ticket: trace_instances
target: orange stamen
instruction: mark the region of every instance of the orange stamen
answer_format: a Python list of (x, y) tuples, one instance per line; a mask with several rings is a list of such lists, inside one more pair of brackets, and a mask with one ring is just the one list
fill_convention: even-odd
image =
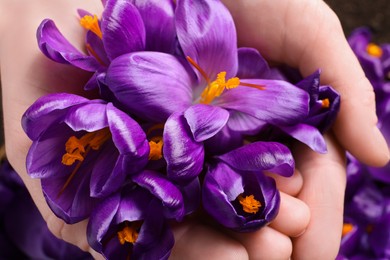
[(59, 197), (67, 187), (81, 166), (83, 162), (90, 150), (98, 150), (110, 137), (111, 139), (111, 134), (108, 128), (105, 128), (94, 132), (90, 132), (84, 135), (79, 139), (75, 136), (71, 136), (67, 141), (65, 145), (65, 149), (66, 153), (62, 156), (62, 164), (69, 166), (73, 165), (77, 161), (79, 161), (61, 189), (58, 194)]
[(242, 195), (239, 195), (237, 198), (240, 204), (242, 205), (243, 209), (246, 213), (250, 213), (255, 214), (259, 211), (260, 207), (262, 206), (260, 201), (259, 201), (254, 198), (254, 195), (251, 195), (243, 197)]
[(235, 88), (239, 86), (244, 86), (256, 88), (263, 91), (266, 87), (262, 86), (249, 83), (240, 82), (240, 78), (236, 77), (231, 78), (226, 81), (226, 73), (227, 72), (223, 71), (217, 74), (217, 79), (211, 82), (211, 81), (204, 70), (191, 58), (188, 55), (186, 58), (191, 65), (195, 67), (206, 81), (207, 82), (207, 86), (201, 94), (201, 98), (199, 102), (202, 104), (210, 104), (215, 98), (220, 96), (224, 91)]
[(211, 82), (205, 71), (191, 58), (188, 56), (186, 57), (188, 61), (189, 61), (191, 65), (195, 67), (200, 73), (202, 76), (206, 81), (209, 86), (211, 83)]
[(245, 86), (259, 89), (260, 90), (264, 90), (266, 89), (265, 86), (259, 85), (248, 83), (240, 82), (240, 86)]
[(123, 244), (128, 243), (134, 244), (137, 240), (139, 234), (136, 227), (127, 221), (125, 223), (125, 227), (121, 230), (117, 232), (118, 238), (119, 241), (121, 245), (125, 245)]
[(330, 104), (330, 102), (328, 98), (321, 100), (322, 104), (322, 108), (329, 108)]
[(106, 66), (106, 65), (103, 61), (91, 46), (90, 44), (86, 44), (86, 48), (90, 54), (91, 55), (98, 61), (101, 65)]
[(342, 237), (343, 237), (352, 231), (354, 227), (353, 226), (353, 225), (349, 223), (345, 223), (343, 224), (342, 233)]
[(162, 154), (163, 140), (161, 136), (155, 136), (157, 137), (153, 137), (149, 142), (150, 150), (149, 156), (149, 160), (158, 160), (162, 158), (163, 157)]
[(102, 39), (102, 33), (99, 25), (99, 21), (97, 15), (94, 15), (93, 17), (90, 15), (86, 15), (80, 19), (80, 22), (81, 26), (82, 26), (88, 30), (92, 31), (94, 33), (101, 39)]
[(373, 43), (369, 43), (366, 48), (367, 53), (372, 56), (375, 57), (380, 58), (382, 56), (383, 52), (382, 48), (378, 45)]

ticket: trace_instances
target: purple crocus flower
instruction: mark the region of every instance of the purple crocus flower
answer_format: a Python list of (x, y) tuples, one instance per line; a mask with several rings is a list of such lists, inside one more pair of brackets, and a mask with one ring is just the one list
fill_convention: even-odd
[[(290, 136), (304, 143), (316, 151), (322, 153), (326, 153), (326, 144), (321, 133), (325, 132), (333, 123), (339, 110), (340, 104), (340, 99), (339, 95), (332, 87), (320, 85), (320, 71), (318, 70), (311, 75), (303, 79), (299, 72), (295, 69), (289, 68), (270, 68), (265, 60), (257, 50), (250, 48), (238, 48), (239, 68), (237, 76), (241, 78), (251, 78), (280, 79), (287, 80), (288, 77), (285, 76), (285, 71), (289, 71), (289, 74), (295, 75), (296, 86), (307, 92), (310, 96), (309, 107), (309, 112), (307, 116), (288, 125), (271, 125), (264, 127), (260, 133), (256, 133), (261, 140), (265, 140), (284, 141), (286, 135)], [(256, 118), (250, 121), (256, 130), (262, 122), (256, 122)], [(245, 134), (252, 134), (253, 131)]]
[(116, 108), (110, 103), (106, 103), (101, 100), (90, 100), (73, 94), (51, 94), (38, 99), (25, 113), (22, 120), (23, 128), (33, 142), (27, 157), (27, 170), (30, 176), (41, 179), (43, 192), (49, 205), (54, 212), (68, 223), (74, 223), (87, 217), (98, 200), (120, 188), (128, 174), (137, 172), (147, 164), (149, 153), (149, 145), (144, 132), (138, 124), (126, 114)]
[(87, 71), (94, 72), (93, 76), (87, 84), (85, 88), (90, 89), (97, 86), (96, 79), (105, 71), (111, 60), (123, 54), (135, 51), (146, 50), (160, 51), (164, 52), (173, 53), (176, 49), (176, 34), (174, 26), (174, 5), (172, 1), (168, 0), (154, 0), (146, 1), (124, 0), (109, 0), (103, 2), (105, 8), (100, 20), (96, 15), (89, 14), (87, 11), (79, 10), (81, 25), (88, 29), (85, 42), (86, 54), (80, 51), (69, 42), (60, 32), (53, 21), (49, 19), (44, 19), (38, 29), (37, 34), (38, 44), (42, 52), (49, 58), (57, 62), (71, 65)]
[(385, 105), (389, 103), (390, 88), (390, 84), (388, 81), (390, 69), (390, 44), (384, 44), (378, 45), (372, 42), (373, 37), (371, 31), (367, 28), (363, 27), (355, 30), (348, 39), (350, 45), (360, 62), (367, 77), (373, 86), (376, 94), (377, 113), (380, 117), (382, 112), (386, 113), (390, 112), (390, 105)]
[(112, 60), (102, 83), (108, 86), (122, 107), (139, 117), (155, 122), (165, 122), (164, 137), (164, 156), (167, 161), (167, 174), (177, 181), (187, 181), (198, 175), (203, 167), (204, 150), (203, 143), (223, 130), (225, 126), (234, 131), (244, 133), (260, 129), (266, 124), (279, 125), (289, 125), (306, 117), (308, 113), (309, 95), (304, 91), (285, 81), (256, 79), (239, 79), (235, 76), (238, 70), (238, 58), (236, 32), (232, 17), (223, 4), (215, 0), (196, 1), (182, 0), (176, 2), (175, 23), (179, 43), (183, 53), (187, 60), (181, 57), (159, 52), (131, 52)]
[(264, 175), (264, 171), (272, 172), (284, 176), (291, 176), (294, 171), (294, 160), (288, 148), (281, 144), (269, 142), (256, 142), (242, 147), (217, 157), (216, 161), (209, 164), (207, 170), (204, 181), (202, 193), (203, 206), (208, 213), (215, 219), (224, 226), (237, 231), (247, 232), (255, 230), (267, 224), (275, 218), (279, 210), (280, 196), (273, 178)]
[[(183, 193), (171, 182), (159, 173), (151, 171), (144, 171), (130, 177), (134, 181), (127, 184), (118, 192), (105, 199), (94, 211), (91, 216), (88, 227), (87, 232), (88, 241), (93, 248), (109, 259), (167, 259), (174, 244), (174, 240), (173, 235), (167, 224), (167, 219), (173, 219), (181, 220), (184, 215), (188, 213), (184, 206)], [(187, 186), (192, 190), (186, 193), (193, 195), (199, 191), (197, 185), (191, 185)]]
[[(349, 42), (360, 62), (367, 76), (374, 87), (376, 98), (378, 121), (378, 126), (388, 142), (390, 144), (390, 84), (388, 81), (390, 69), (390, 44), (384, 44), (378, 45), (372, 42), (372, 32), (367, 28), (360, 28), (355, 30), (349, 38)], [(383, 167), (379, 168), (371, 167), (367, 168), (370, 174), (376, 179), (390, 184), (390, 163)]]

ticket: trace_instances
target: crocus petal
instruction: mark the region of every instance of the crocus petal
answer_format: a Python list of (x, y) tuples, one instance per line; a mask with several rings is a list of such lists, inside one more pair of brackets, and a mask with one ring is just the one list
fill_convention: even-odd
[(164, 207), (166, 214), (166, 218), (176, 218), (179, 222), (184, 215), (184, 207), (183, 198), (181, 193), (179, 189), (173, 184), (159, 173), (152, 171), (146, 170), (132, 176), (132, 180), (140, 186), (146, 189), (157, 198), (161, 201)]
[(102, 241), (104, 236), (109, 228), (110, 224), (114, 217), (119, 207), (120, 203), (120, 193), (117, 193), (107, 198), (99, 204), (96, 208), (92, 213), (89, 220), (87, 228), (87, 236), (88, 242), (91, 247), (98, 252), (102, 252), (102, 245), (100, 241)]
[(366, 27), (362, 27), (357, 29), (353, 31), (348, 39), (349, 44), (357, 57), (358, 57), (359, 61), (364, 69), (365, 74), (369, 79), (374, 80), (381, 79), (384, 77), (384, 73), (382, 65), (380, 59), (372, 56), (367, 53), (367, 45), (371, 42), (372, 34), (370, 30)]
[(307, 145), (312, 149), (317, 152), (323, 154), (327, 152), (327, 148), (326, 143), (324, 138), (317, 128), (314, 127), (309, 125), (303, 124), (296, 124), (298, 125), (290, 126), (286, 126), (280, 127), (280, 129), (289, 135)]
[(379, 180), (389, 185), (390, 183), (390, 163), (386, 164), (388, 165), (379, 168), (375, 167), (368, 167), (369, 174), (374, 178), (377, 180)]
[(193, 134), (194, 140), (197, 142), (201, 142), (210, 138), (216, 134), (224, 127), (227, 122), (229, 118), (229, 112), (224, 109), (214, 106), (199, 104), (190, 107), (184, 112), (184, 116)]
[(87, 71), (95, 71), (101, 66), (95, 58), (82, 53), (73, 46), (60, 32), (52, 20), (44, 19), (40, 25), (37, 31), (37, 35), (38, 43), (39, 47), (44, 54), (49, 58), (55, 61), (60, 63), (69, 64)]
[(195, 141), (186, 120), (182, 114), (176, 113), (171, 116), (167, 121), (164, 127), (164, 131), (163, 138), (164, 142), (163, 149), (163, 154), (167, 164), (167, 174), (170, 179), (180, 182), (188, 182), (193, 180), (197, 176), (198, 176), (202, 169), (204, 160), (204, 151), (203, 144)]
[(123, 184), (125, 180), (127, 173), (123, 168), (123, 155), (119, 155), (118, 151), (110, 139), (100, 148), (102, 151), (96, 159), (93, 168), (91, 177), (90, 188), (90, 197), (96, 197), (101, 198), (106, 197), (120, 188)]
[(109, 63), (109, 61), (102, 39), (93, 32), (89, 30), (88, 29), (86, 36), (86, 44), (91, 48), (87, 49), (91, 57), (93, 55), (102, 67), (106, 67)]
[[(336, 119), (338, 113), (340, 109), (340, 96), (332, 87), (328, 86), (321, 86), (320, 89), (319, 101), (317, 101), (316, 107), (311, 107), (309, 115), (304, 122), (315, 127), (322, 133), (328, 130), (333, 124)], [(330, 104), (329, 107), (323, 107), (323, 100), (328, 99)]]
[(149, 209), (145, 218), (144, 222), (142, 226), (136, 243), (133, 248), (133, 253), (131, 256), (132, 259), (152, 259), (167, 260), (174, 245), (174, 239), (173, 234), (169, 226), (164, 218), (161, 218), (157, 203), (156, 201), (152, 201), (149, 205)]
[(107, 72), (104, 83), (109, 87), (116, 97), (120, 104), (136, 115), (155, 122), (161, 122), (166, 120), (173, 112), (182, 111), (190, 106), (192, 99), (192, 89), (191, 91), (192, 79), (182, 64), (178, 57), (167, 54), (155, 52), (138, 52), (120, 56), (112, 62)]
[(108, 123), (105, 115), (106, 113), (106, 104), (93, 103), (89, 102), (89, 103), (78, 106), (73, 107), (68, 109), (66, 117), (64, 118), (64, 122), (75, 131), (79, 131), (84, 130), (89, 132), (93, 132), (104, 128), (108, 126)]
[(138, 185), (131, 184), (123, 187), (121, 191), (121, 200), (120, 205), (113, 221), (114, 224), (119, 224), (125, 221), (135, 221), (144, 219), (146, 215), (145, 207), (147, 207), (154, 198), (150, 192), (145, 189), (138, 186)]
[(318, 100), (320, 79), (320, 75), (321, 71), (319, 69), (312, 74), (298, 82), (296, 85), (298, 87), (304, 90), (309, 93), (311, 100), (309, 101), (314, 102), (317, 100)]
[(103, 42), (109, 59), (111, 60), (123, 54), (136, 51), (140, 51), (145, 49), (145, 28), (140, 14), (135, 6), (130, 1), (124, 0), (108, 0), (105, 7), (102, 17), (101, 27), (103, 38)]
[(229, 152), (218, 157), (221, 160), (232, 167), (244, 171), (261, 171), (265, 170), (273, 172), (286, 177), (290, 176), (294, 173), (295, 163), (290, 150), (285, 146), (279, 143), (273, 142), (255, 142)]
[(220, 130), (216, 135), (209, 139), (204, 142), (205, 148), (208, 154), (211, 155), (218, 155), (226, 153), (243, 145), (244, 141), (243, 135), (240, 133), (236, 131), (232, 131), (229, 127), (226, 126)]
[(230, 110), (230, 115), (229, 120), (227, 126), (233, 131), (239, 132), (242, 134), (254, 135), (255, 134), (261, 129), (266, 126), (265, 122), (261, 120), (242, 112), (232, 110), (231, 112)]
[(253, 80), (241, 80), (242, 82), (249, 83), (259, 86), (263, 86), (265, 90), (260, 90), (256, 88), (239, 86), (239, 87), (224, 92), (219, 98), (214, 101), (216, 105), (232, 110), (236, 110), (247, 114), (264, 121), (264, 122), (276, 125), (286, 125), (295, 123), (303, 119), (308, 114), (309, 108), (309, 96), (306, 92), (285, 81), (273, 80)]
[[(238, 65), (237, 48), (237, 40), (235, 26), (231, 15), (227, 9), (220, 1), (214, 0), (210, 1), (202, 0), (192, 0), (188, 1), (182, 0), (178, 0), (175, 14), (176, 22), (176, 28), (179, 41), (185, 55), (190, 57), (207, 73), (209, 78), (214, 79), (219, 72), (226, 71), (228, 79), (236, 75)], [(198, 75), (198, 79), (201, 79), (199, 72), (195, 71)]]
[(146, 164), (145, 157), (148, 157), (149, 151), (149, 145), (144, 132), (137, 122), (127, 115), (127, 114), (116, 108), (110, 103), (107, 106), (107, 118), (110, 129), (112, 136), (113, 141), (121, 154), (132, 155), (139, 165), (143, 165), (142, 167)]
[(201, 188), (199, 178), (195, 178), (193, 181), (186, 185), (180, 185), (179, 187), (182, 193), (184, 202), (185, 210), (185, 216), (194, 212), (199, 208), (201, 199)]
[(68, 176), (61, 176), (50, 178), (42, 179), (42, 189), (47, 202), (50, 207), (55, 214), (69, 224), (76, 223), (88, 217), (96, 204), (99, 200), (89, 197), (89, 189), (90, 173), (84, 171), (88, 170), (84, 168), (80, 172), (83, 170), (83, 174), (76, 174), (70, 182), (68, 186), (62, 191), (63, 188)]
[(238, 66), (237, 77), (240, 78), (250, 79), (257, 78), (266, 79), (270, 79), (271, 72), (268, 64), (266, 60), (260, 54), (257, 49), (243, 47), (238, 49)]
[[(67, 112), (67, 108), (80, 104), (90, 102), (90, 100), (80, 96), (76, 95), (63, 93), (57, 94), (50, 94), (42, 97), (35, 101), (27, 110), (24, 114), (22, 118), (22, 126), (25, 132), (26, 132), (30, 139), (35, 140), (51, 125), (62, 121)], [(44, 120), (45, 124), (40, 123)]]
[(133, 4), (136, 6), (142, 17), (145, 26), (146, 36), (146, 50), (151, 51), (158, 51), (168, 53), (173, 53), (174, 49), (176, 45), (176, 31), (174, 17), (174, 5), (173, 1), (169, 0), (153, 0), (147, 1), (133, 0)]
[[(31, 146), (27, 155), (26, 161), (26, 165), (27, 171), (30, 177), (35, 178), (48, 178), (54, 175), (59, 174), (61, 175), (67, 172), (68, 167), (61, 163), (62, 157), (65, 152), (65, 144), (69, 138), (74, 132), (70, 128), (63, 124), (59, 124), (51, 128), (40, 136), (40, 138), (33, 142)], [(58, 148), (63, 146), (63, 150)]]
[(96, 197), (104, 197), (120, 188), (120, 187), (124, 182), (127, 175), (134, 173), (145, 167), (148, 161), (149, 147), (145, 134), (140, 126), (132, 119), (128, 115), (117, 109), (111, 104), (107, 104), (107, 118), (114, 143), (105, 144), (105, 146), (101, 148), (105, 153), (98, 158), (92, 174), (91, 187), (91, 196)]

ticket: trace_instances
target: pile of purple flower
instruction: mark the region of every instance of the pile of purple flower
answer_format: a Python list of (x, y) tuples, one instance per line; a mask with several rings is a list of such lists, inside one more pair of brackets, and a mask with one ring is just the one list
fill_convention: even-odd
[[(84, 88), (84, 96), (67, 93), (58, 93), (41, 97), (25, 113), (22, 120), (23, 128), (33, 142), (27, 157), (27, 169), (30, 176), (41, 179), (43, 193), (52, 211), (66, 222), (73, 223), (89, 218), (87, 235), (90, 245), (109, 259), (135, 258), (150, 259), (167, 259), (175, 242), (168, 221), (180, 221), (200, 208), (224, 227), (240, 232), (257, 230), (272, 221), (278, 213), (280, 197), (273, 178), (268, 173), (289, 177), (294, 173), (295, 164), (288, 145), (296, 141), (304, 143), (319, 153), (326, 153), (326, 145), (322, 135), (334, 121), (340, 105), (339, 95), (329, 86), (321, 86), (319, 82), (320, 72), (292, 84), (281, 70), (270, 67), (257, 50), (250, 48), (238, 48), (236, 32), (232, 17), (224, 5), (217, 0), (152, 0), (146, 1), (108, 0), (103, 2), (104, 10), (101, 16), (79, 9), (80, 23), (86, 30), (85, 52), (77, 50), (61, 33), (52, 20), (43, 20), (37, 32), (38, 43), (42, 52), (51, 59), (92, 73)], [(97, 94), (99, 99), (88, 99)]]
[[(338, 259), (352, 259), (356, 260), (363, 259), (390, 259), (390, 163), (381, 168), (368, 167), (357, 161), (358, 160), (350, 155), (348, 157), (347, 180), (347, 186), (345, 204), (343, 235)], [(353, 32), (349, 39), (349, 42), (360, 62), (367, 76), (374, 88), (376, 98), (378, 121), (378, 125), (390, 146), (390, 49), (390, 44), (386, 44), (378, 45), (372, 42), (372, 35), (369, 29), (365, 28), (359, 28)]]

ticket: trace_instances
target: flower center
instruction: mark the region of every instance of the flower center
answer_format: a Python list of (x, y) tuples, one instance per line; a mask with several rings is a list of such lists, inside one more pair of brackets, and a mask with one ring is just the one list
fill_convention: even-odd
[(149, 160), (158, 160), (162, 158), (162, 154), (163, 140), (162, 136), (155, 136), (154, 138), (153, 136), (149, 142), (150, 150), (149, 156)]
[(71, 136), (65, 144), (65, 149), (66, 153), (62, 156), (62, 164), (69, 166), (73, 165), (77, 161), (79, 162), (75, 167), (58, 194), (59, 197), (67, 187), (73, 178), (80, 167), (85, 158), (91, 149), (96, 150), (100, 149), (101, 145), (105, 143), (110, 137), (111, 139), (111, 134), (108, 128), (106, 128), (93, 132), (88, 133), (84, 135), (79, 139), (75, 136)]
[(243, 197), (242, 195), (239, 195), (237, 198), (239, 202), (242, 206), (244, 211), (247, 213), (249, 213), (256, 214), (259, 210), (261, 206), (261, 205), (260, 201), (256, 200), (254, 197), (254, 195), (251, 195)]
[(101, 39), (102, 39), (102, 33), (99, 25), (99, 21), (97, 15), (92, 16), (90, 15), (86, 15), (80, 19), (80, 22), (81, 26), (82, 26), (88, 30), (92, 31), (94, 33)]
[(134, 225), (128, 221), (125, 221), (124, 224), (125, 225), (121, 230), (117, 232), (118, 238), (119, 241), (121, 245), (125, 245), (123, 244), (128, 243), (134, 244), (137, 240), (139, 233), (139, 227), (135, 225)]
[(353, 225), (349, 223), (345, 223), (343, 224), (342, 233), (342, 237), (343, 237), (349, 233), (353, 230)]
[(369, 43), (366, 48), (367, 53), (372, 56), (375, 57), (380, 58), (382, 56), (383, 52), (382, 48), (376, 44), (372, 43)]
[(330, 102), (328, 98), (324, 98), (326, 99), (321, 100), (322, 104), (322, 108), (329, 108), (330, 104)]
[(106, 142), (111, 136), (111, 134), (108, 128), (105, 128), (100, 130), (93, 132), (88, 133), (84, 135), (79, 139), (75, 136), (71, 136), (65, 144), (65, 148), (66, 152), (62, 158), (62, 164), (69, 166), (74, 164), (76, 160), (82, 162), (85, 158), (90, 149), (98, 150), (102, 144)]
[(191, 58), (188, 55), (187, 58), (188, 62), (198, 70), (207, 83), (206, 87), (201, 94), (199, 103), (204, 104), (210, 104), (214, 99), (218, 97), (226, 90), (232, 89), (237, 87), (240, 86), (244, 86), (253, 87), (264, 91), (264, 87), (253, 84), (240, 82), (240, 78), (236, 77), (231, 78), (226, 81), (226, 73), (227, 72), (223, 71), (217, 74), (217, 80), (211, 81), (204, 70)]

